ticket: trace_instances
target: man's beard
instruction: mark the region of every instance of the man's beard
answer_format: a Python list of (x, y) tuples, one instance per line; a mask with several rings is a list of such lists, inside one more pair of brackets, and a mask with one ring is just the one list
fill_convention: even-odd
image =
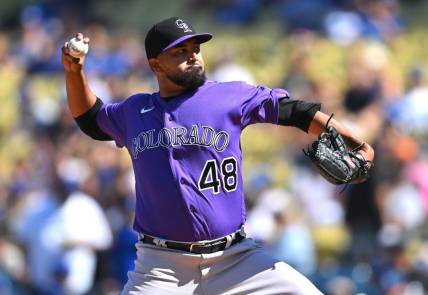
[(193, 90), (197, 88), (203, 84), (206, 80), (205, 71), (201, 68), (198, 69), (194, 71), (187, 71), (178, 75), (168, 74), (167, 76), (171, 81), (187, 90)]

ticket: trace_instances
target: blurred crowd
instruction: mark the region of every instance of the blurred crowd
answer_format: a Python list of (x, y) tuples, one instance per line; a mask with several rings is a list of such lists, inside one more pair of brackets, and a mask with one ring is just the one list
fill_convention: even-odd
[[(266, 125), (248, 127), (242, 137), (244, 183), (248, 211), (246, 228), (250, 235), (309, 278), (326, 294), (426, 294), (428, 290), (428, 96), (427, 76), (428, 56), (422, 54), (428, 32), (415, 35), (406, 27), (400, 12), (400, 3), (393, 0), (283, 0), (250, 0), (204, 1), (186, 1), (189, 9), (208, 9), (213, 17), (212, 22), (224, 30), (202, 48), (208, 65), (207, 78), (221, 81), (238, 80), (287, 89), (293, 98), (321, 102), (323, 111), (332, 114), (376, 149), (376, 156), (371, 178), (364, 184), (339, 187), (330, 184), (317, 174), (302, 152), (313, 139), (296, 129)], [(77, 127), (67, 108), (63, 71), (60, 59), (60, 47), (78, 31), (92, 38), (85, 68), (92, 90), (106, 102), (120, 101), (135, 92), (155, 92), (158, 86), (146, 62), (142, 32), (111, 30), (107, 22), (88, 21), (81, 24), (71, 17), (42, 5), (33, 5), (22, 8), (16, 27), (0, 30), (0, 294), (117, 294), (127, 279), (126, 272), (133, 267), (137, 237), (132, 228), (134, 209), (134, 182), (132, 169), (127, 151), (117, 149), (111, 142), (97, 142), (85, 136)], [(259, 37), (245, 26), (257, 23), (265, 6), (277, 12), (280, 35)], [(245, 33), (228, 36), (227, 28), (238, 25), (253, 35), (250, 43)]]

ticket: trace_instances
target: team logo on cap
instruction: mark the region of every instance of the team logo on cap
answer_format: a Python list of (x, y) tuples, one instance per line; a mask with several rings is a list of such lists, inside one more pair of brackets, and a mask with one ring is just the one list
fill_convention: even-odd
[(179, 28), (184, 29), (182, 30), (186, 33), (189, 32), (193, 32), (192, 31), (188, 25), (189, 24), (187, 24), (181, 19), (177, 19), (175, 22), (176, 26)]

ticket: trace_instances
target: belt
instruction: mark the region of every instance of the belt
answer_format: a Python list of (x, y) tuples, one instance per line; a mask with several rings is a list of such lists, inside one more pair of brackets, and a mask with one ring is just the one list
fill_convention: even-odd
[(229, 235), (218, 239), (209, 241), (192, 243), (173, 241), (162, 239), (147, 235), (143, 234), (139, 234), (140, 241), (147, 244), (151, 244), (156, 246), (166, 248), (184, 251), (197, 254), (207, 254), (212, 253), (226, 249), (233, 245), (238, 243), (246, 237), (244, 231), (240, 230)]

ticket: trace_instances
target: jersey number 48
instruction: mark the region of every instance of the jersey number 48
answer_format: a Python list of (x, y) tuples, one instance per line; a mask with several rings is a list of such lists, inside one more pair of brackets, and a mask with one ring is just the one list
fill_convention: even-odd
[(218, 169), (218, 165), (217, 161), (213, 159), (206, 162), (202, 171), (198, 184), (200, 190), (212, 189), (214, 194), (218, 194), (220, 191), (220, 187), (221, 185), (226, 192), (230, 192), (236, 190), (237, 186), (237, 162), (234, 157), (230, 157), (222, 160), (220, 164), (220, 170)]

